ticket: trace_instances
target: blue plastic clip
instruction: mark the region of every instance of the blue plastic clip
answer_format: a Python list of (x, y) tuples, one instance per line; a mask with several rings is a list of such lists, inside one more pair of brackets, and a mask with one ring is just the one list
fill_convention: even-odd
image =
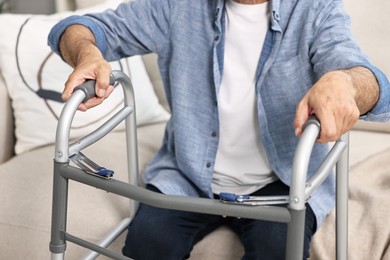
[(237, 195), (233, 193), (229, 193), (223, 192), (219, 194), (220, 198), (220, 201), (225, 203), (238, 204), (254, 206), (263, 205), (288, 204), (289, 200), (289, 196), (259, 196), (241, 195)]

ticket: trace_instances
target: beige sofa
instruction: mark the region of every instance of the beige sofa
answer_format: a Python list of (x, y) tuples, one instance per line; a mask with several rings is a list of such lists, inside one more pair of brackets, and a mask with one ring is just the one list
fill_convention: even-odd
[[(0, 83), (0, 259), (49, 259), (49, 251), (52, 184), (52, 160), (55, 147), (51, 144), (15, 155), (14, 150), (15, 140), (13, 107), (3, 79)], [(374, 124), (360, 122), (351, 132), (350, 159), (350, 259), (390, 259), (390, 229), (388, 220), (390, 216), (390, 166), (388, 162), (390, 157), (390, 124)], [(98, 241), (115, 225), (129, 214), (129, 204), (127, 200), (99, 190), (71, 182), (69, 196), (68, 231), (94, 242)], [(347, 0), (345, 4), (353, 19), (353, 30), (364, 49), (380, 68), (390, 75), (390, 20), (388, 16), (390, 9), (390, 3), (385, 0), (377, 1), (376, 6), (366, 1)], [(236, 236), (226, 228), (221, 228), (198, 243), (191, 254), (191, 259), (239, 259), (242, 254), (242, 247)], [(92, 158), (117, 172), (115, 178), (125, 180), (125, 153), (123, 132), (117, 131), (110, 134), (95, 146), (88, 148), (87, 153)], [(140, 168), (143, 169), (160, 144), (164, 128), (164, 122), (143, 125), (138, 127)], [(334, 219), (334, 211), (316, 234), (312, 243), (312, 259), (334, 259), (334, 243), (333, 239)], [(143, 57), (149, 75), (161, 103), (166, 107), (156, 62), (156, 57), (152, 55)], [(80, 259), (87, 251), (68, 243), (67, 259)], [(124, 234), (110, 247), (118, 252), (124, 240)], [(5, 69), (0, 67), (0, 72)]]

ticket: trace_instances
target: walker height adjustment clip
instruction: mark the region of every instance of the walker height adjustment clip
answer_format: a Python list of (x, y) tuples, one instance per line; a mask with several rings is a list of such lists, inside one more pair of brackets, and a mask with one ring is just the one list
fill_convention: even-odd
[(107, 179), (111, 179), (114, 174), (114, 171), (107, 169), (104, 167), (100, 166), (94, 162), (85, 155), (80, 152), (78, 152), (78, 153), (70, 157), (70, 160), (76, 164), (78, 166), (85, 172), (92, 175), (102, 178)]
[(288, 204), (289, 202), (289, 196), (259, 196), (241, 195), (237, 195), (233, 193), (224, 193), (224, 192), (219, 194), (220, 198), (220, 201), (224, 203), (237, 204), (247, 205), (252, 206), (257, 206), (262, 205), (264, 206), (269, 205), (284, 204)]

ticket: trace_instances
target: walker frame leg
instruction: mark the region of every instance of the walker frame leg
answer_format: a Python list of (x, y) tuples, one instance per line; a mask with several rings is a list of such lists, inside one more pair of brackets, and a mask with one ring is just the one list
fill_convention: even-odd
[(292, 260), (303, 259), (304, 239), (305, 223), (306, 209), (300, 210), (296, 210), (290, 209), (290, 213), (291, 219), (288, 225), (287, 237), (286, 256), (286, 260)]
[[(348, 260), (348, 199), (349, 165), (349, 147), (347, 144), (347, 148), (341, 156), (340, 159), (336, 165), (336, 225), (336, 260)], [(349, 132), (340, 138), (340, 139), (348, 144), (349, 140)]]
[(68, 186), (68, 179), (62, 177), (60, 173), (60, 169), (68, 163), (62, 163), (54, 162), (53, 187), (52, 215), (50, 248), (52, 260), (63, 259), (65, 254), (66, 248), (66, 243), (65, 236), (67, 217)]

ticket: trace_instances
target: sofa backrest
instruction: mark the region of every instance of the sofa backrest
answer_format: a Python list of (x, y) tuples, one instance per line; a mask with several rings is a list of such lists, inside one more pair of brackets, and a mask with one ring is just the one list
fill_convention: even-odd
[(1, 75), (1, 70), (0, 73), (0, 164), (5, 161), (12, 157), (14, 153), (14, 144), (15, 140), (14, 133), (14, 128), (11, 104), (4, 81)]

